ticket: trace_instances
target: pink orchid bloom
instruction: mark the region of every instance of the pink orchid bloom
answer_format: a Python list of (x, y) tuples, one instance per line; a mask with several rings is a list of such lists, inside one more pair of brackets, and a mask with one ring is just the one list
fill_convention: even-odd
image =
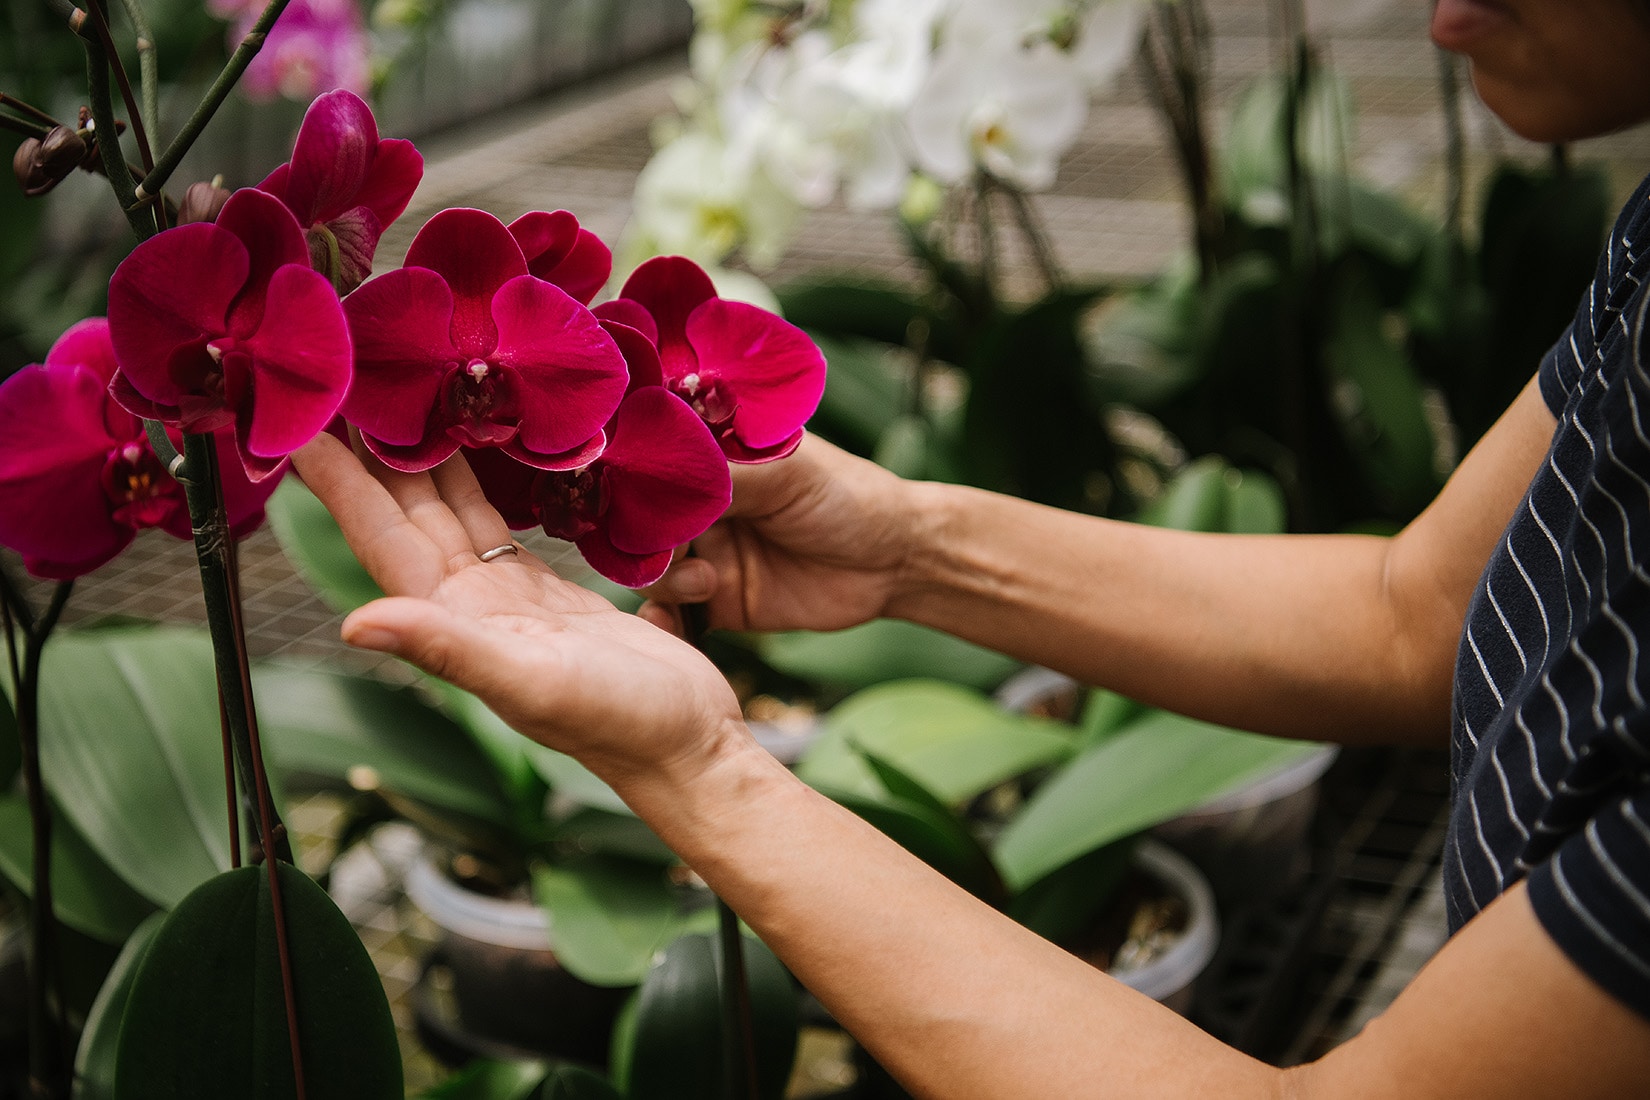
[(192, 432), (209, 432), (232, 424), (240, 462), (254, 481), (272, 474), (288, 454), (321, 432), (337, 411), (351, 380), (351, 349), (348, 328), (332, 284), (310, 268), (303, 231), (281, 201), (256, 189), (241, 189), (228, 199), (216, 222), (178, 226), (144, 241), (117, 267), (109, 286), (109, 328), (119, 370), (111, 386), (115, 398), (132, 413)]
[[(193, 536), (183, 488), (168, 474), (152, 450), (141, 421), (114, 401), (108, 389), (116, 368), (107, 321), (95, 317), (72, 326), (50, 349), (43, 364), (25, 367), (0, 385), (0, 543), (20, 552), (31, 575), (63, 581), (87, 574), (119, 555), (143, 528), (156, 527), (185, 540)], [(235, 460), (229, 431), (215, 433), (232, 534), (244, 535), (262, 523), (265, 503), (280, 479), (272, 477), (253, 485)]]
[(541, 525), (548, 535), (573, 542), (591, 567), (614, 582), (637, 589), (657, 581), (670, 563), (674, 549), (698, 536), (723, 514), (732, 496), (727, 463), (706, 425), (685, 403), (660, 385), (637, 387), (624, 398), (609, 427), (609, 443), (602, 456), (582, 468), (556, 472), (535, 470), (495, 451), (466, 452), (486, 495), (513, 530)]
[(801, 441), (803, 427), (823, 396), (826, 368), (823, 354), (801, 330), (758, 306), (717, 298), (710, 276), (686, 257), (668, 256), (646, 260), (629, 276), (618, 298), (595, 308), (598, 316), (637, 328), (656, 342), (667, 387), (689, 404), (707, 423), (729, 461), (743, 463), (765, 462), (789, 454)]
[(423, 159), (409, 141), (380, 138), (370, 107), (350, 90), (336, 90), (317, 97), (308, 108), (298, 134), (291, 161), (276, 168), (257, 188), (282, 200), (305, 231), (312, 266), (331, 279), (341, 295), (354, 290), (370, 275), (374, 254), (383, 231), (404, 211), (422, 177)]
[[(357, 0), (291, 0), (244, 74), (239, 87), (253, 101), (268, 101), (278, 96), (301, 102), (321, 92), (342, 88), (364, 95), (370, 82), (371, 41)], [(208, 0), (208, 9), (220, 17), (232, 20), (228, 44), (232, 50), (252, 27), (265, 5), (259, 0)]]
[(403, 267), (366, 283), (344, 302), (356, 349), (356, 378), (342, 412), (359, 429), (367, 447), (390, 467), (412, 473), (432, 467), (460, 449), (496, 447), (539, 469), (562, 470), (585, 466), (600, 453), (605, 441), (602, 429), (625, 393), (628, 372), (618, 346), (587, 308), (559, 288), (531, 274), (526, 256), (504, 223), (480, 210), (456, 208), (439, 212), (417, 233)]
[(611, 274), (612, 262), (611, 250), (594, 233), (580, 226), (577, 217), (564, 209), (552, 212), (533, 211), (509, 224), (508, 229), (519, 245), (528, 263), (530, 273), (561, 288), (582, 304), (587, 305), (606, 283)]

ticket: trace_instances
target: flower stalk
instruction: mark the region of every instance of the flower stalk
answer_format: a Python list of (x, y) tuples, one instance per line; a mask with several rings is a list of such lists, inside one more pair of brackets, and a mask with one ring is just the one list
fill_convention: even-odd
[[(63, 1002), (56, 941), (56, 922), (51, 881), (51, 812), (40, 767), (38, 695), (40, 659), (45, 645), (72, 593), (73, 581), (59, 582), (45, 611), (35, 619), (7, 579), (1, 604), (19, 740), (21, 771), (31, 823), (32, 854), (30, 912), (30, 992), (28, 1009), (31, 1094), (39, 1100), (65, 1100), (69, 1096), (67, 1067), (71, 1064), (67, 1032), (58, 1013)], [(17, 651), (14, 618), (22, 620), (24, 649), (20, 663)]]

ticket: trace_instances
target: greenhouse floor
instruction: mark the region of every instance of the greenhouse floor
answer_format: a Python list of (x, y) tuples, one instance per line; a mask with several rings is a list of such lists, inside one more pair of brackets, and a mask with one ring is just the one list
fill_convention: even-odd
[[(1289, 901), (1262, 912), (1229, 915), (1226, 942), (1199, 994), (1194, 1018), (1215, 1034), (1280, 1065), (1310, 1059), (1353, 1032), (1383, 1007), (1444, 939), (1436, 871), (1447, 785), (1442, 754), (1345, 752), (1324, 780), (1307, 881)], [(684, 74), (684, 57), (673, 53), (420, 141), (428, 169), (413, 206), (380, 245), (381, 266), (397, 266), (414, 231), (435, 209), (458, 205), (482, 207), (508, 220), (532, 209), (568, 208), (604, 239), (615, 240), (626, 219), (635, 176), (650, 155), (650, 122), (671, 108), (671, 88)], [(1139, 276), (1158, 271), (1186, 239), (1186, 221), (1165, 139), (1138, 86), (1127, 80), (1096, 103), (1079, 147), (1065, 159), (1056, 189), (1037, 199), (1064, 267), (1085, 275)], [(1440, 205), (1444, 132), (1437, 112), (1438, 62), (1425, 40), (1426, 0), (1400, 0), (1372, 23), (1330, 43), (1330, 57), (1352, 80), (1360, 115), (1352, 159), (1364, 176), (1426, 204)], [(410, 999), (434, 932), (399, 893), (398, 874), (416, 840), (391, 828), (351, 855), (335, 880), (339, 900), (376, 958), (405, 1034), (411, 1094), (445, 1072), (418, 1042)], [(265, 529), (248, 539), (242, 553), (247, 622), (254, 655), (399, 675), (395, 664), (348, 651), (337, 640), (338, 618), (313, 595)], [(119, 615), (183, 622), (205, 620), (189, 546), (149, 533), (120, 560), (80, 582), (69, 620)], [(813, 214), (770, 282), (826, 268), (912, 278), (891, 219), (835, 207)], [(1267, 5), (1258, 0), (1215, 0), (1215, 95), (1222, 98), (1269, 62)], [(1575, 158), (1602, 160), (1621, 195), (1650, 170), (1650, 135), (1642, 129), (1577, 147)], [(821, 1095), (843, 1086), (850, 1071), (839, 1043), (821, 1034), (807, 1040), (795, 1095)], [(294, 805), (290, 816), (308, 863), (326, 858), (320, 845), (339, 809), (335, 797), (317, 794)], [(1505, 155), (1539, 159), (1545, 150), (1521, 143), (1477, 109), (1469, 115), (1470, 164)], [(1026, 256), (1004, 255), (1010, 273), (1030, 278)]]

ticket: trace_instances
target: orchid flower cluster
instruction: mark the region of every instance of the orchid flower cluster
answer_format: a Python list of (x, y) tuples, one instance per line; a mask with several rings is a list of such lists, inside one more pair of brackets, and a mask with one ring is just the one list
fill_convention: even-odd
[(573, 541), (598, 573), (637, 588), (658, 579), (675, 549), (708, 528), (731, 499), (727, 462), (762, 462), (793, 450), (824, 389), (824, 357), (802, 332), (761, 308), (719, 298), (706, 272), (684, 257), (658, 257), (638, 267), (614, 299), (589, 308), (612, 274), (611, 250), (567, 211), (529, 213), (508, 225), (480, 209), (443, 209), (418, 231), (402, 267), (369, 279), (380, 234), (405, 210), (422, 175), (422, 158), (408, 141), (381, 140), (367, 104), (340, 89), (318, 97), (306, 112), (291, 159), (256, 186), (228, 194), (213, 218), (172, 227), (139, 244), (110, 280), (108, 316), (75, 325), (47, 355), (0, 386), (0, 536), (38, 577), (71, 579), (110, 561), (145, 527), (190, 535), (183, 490), (155, 450), (144, 421), (163, 425), (175, 445), (182, 433), (210, 434), (220, 455), (224, 498), (233, 534), (255, 527), (291, 453), (323, 431), (353, 424), (365, 448), (392, 469), (418, 473), (463, 452), (508, 523)]
[(691, 49), (692, 80), (679, 95), (680, 116), (663, 123), (663, 143), (638, 180), (631, 246), (639, 253), (679, 252), (714, 265), (738, 249), (758, 268), (776, 261), (806, 211), (841, 197), (855, 209), (892, 209), (913, 192), (961, 184), (983, 173), (1009, 186), (1035, 192), (1052, 186), (1060, 159), (1080, 135), (1092, 93), (1109, 85), (1134, 55), (1145, 28), (1145, 0), (695, 0), (696, 30)]

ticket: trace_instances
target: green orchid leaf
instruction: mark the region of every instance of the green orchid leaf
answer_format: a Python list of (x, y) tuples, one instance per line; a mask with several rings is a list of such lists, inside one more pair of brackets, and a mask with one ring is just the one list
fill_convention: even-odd
[(552, 1068), (537, 1091), (533, 1093), (532, 1100), (627, 1100), (605, 1077), (578, 1066), (564, 1064)]
[(9, 790), (15, 782), (21, 766), (21, 746), (15, 713), (10, 700), (8, 687), (7, 691), (0, 691), (0, 791)]
[(1126, 838), (1097, 849), (1068, 863), (1030, 885), (1012, 898), (1006, 910), (1009, 916), (1052, 942), (1064, 945), (1093, 925), (1096, 917), (1115, 894), (1129, 867), (1133, 851), (1132, 838)]
[(896, 358), (897, 345), (833, 334), (826, 330), (808, 330), (828, 362), (825, 390), (818, 409), (810, 420), (809, 429), (855, 453), (869, 455), (892, 424), (899, 409), (906, 405), (909, 386), (906, 373)]
[(922, 677), (943, 679), (985, 690), (993, 688), (1023, 666), (1014, 659), (935, 630), (899, 620), (882, 619), (831, 633), (791, 632), (760, 636), (754, 644), (764, 661), (781, 673), (825, 686), (853, 690), (893, 680)]
[(1113, 735), (1143, 713), (1146, 708), (1123, 695), (1104, 689), (1094, 688), (1089, 691), (1078, 721), (1078, 731), (1072, 755), (1077, 755)]
[(1179, 530), (1209, 532), (1223, 530), (1226, 524), (1228, 491), (1226, 480), (1232, 469), (1219, 455), (1206, 455), (1189, 463), (1179, 471), (1158, 496), (1136, 518), (1139, 523)]
[[(144, 1100), (190, 1096), (274, 1100), (294, 1094), (292, 1061), (267, 867), (250, 865), (213, 878), (181, 901), (161, 926), (137, 968), (122, 1021), (116, 1060), (120, 1100)], [(277, 863), (296, 992), (296, 1013), (307, 1094), (313, 1100), (401, 1100), (402, 1064), (393, 1021), (379, 976), (353, 927), (318, 885), (295, 867)]]
[(468, 1064), (461, 1070), (419, 1096), (418, 1100), (526, 1100), (545, 1078), (548, 1068), (547, 1063), (536, 1061), (508, 1061), (481, 1059)]
[(1017, 893), (1077, 858), (1188, 811), (1249, 780), (1316, 750), (1318, 745), (1245, 733), (1156, 710), (1073, 760), (1038, 788), (996, 838), (991, 852), (1011, 891)]
[(558, 795), (585, 806), (601, 809), (615, 814), (632, 815), (632, 811), (608, 785), (573, 757), (521, 738), (526, 759), (529, 765)]
[(433, 691), (441, 710), (462, 727), (491, 762), (500, 784), (519, 815), (537, 818), (542, 802), (543, 784), (539, 772), (529, 760), (528, 753), (534, 744), (510, 727), (475, 696), (437, 678), (428, 677), (422, 682)]
[(890, 284), (880, 284), (860, 279), (829, 279), (822, 278), (795, 282), (777, 291), (783, 315), (789, 322), (805, 329), (858, 337), (891, 345), (904, 345), (909, 341), (911, 325), (924, 317), (926, 312), (919, 301), (907, 290)]
[(815, 784), (820, 792), (860, 817), (919, 859), (973, 895), (993, 905), (1000, 905), (1008, 895), (1003, 881), (988, 852), (961, 817), (923, 803), (908, 801), (885, 795), (868, 797)]
[[(54, 912), (61, 922), (90, 937), (109, 944), (120, 944), (155, 911), (155, 905), (127, 885), (56, 810), (52, 813), (51, 888)], [(25, 895), (32, 896), (32, 822), (25, 798), (20, 795), (0, 795), (0, 873)]]
[(1264, 473), (1254, 470), (1234, 470), (1227, 480), (1227, 498), (1224, 530), (1231, 533), (1246, 534), (1282, 534), (1287, 528), (1287, 505), (1280, 486), (1275, 479)]
[(535, 900), (548, 912), (557, 959), (574, 976), (590, 984), (609, 987), (635, 984), (640, 981), (657, 953), (674, 935), (680, 911), (675, 890), (660, 865), (588, 855), (535, 866), (532, 877)]
[[(612, 1080), (628, 1100), (719, 1100), (734, 1093), (724, 1082), (722, 1026), (721, 949), (717, 936), (691, 933), (678, 938), (668, 946), (622, 1014), (614, 1037)], [(795, 1058), (799, 1020), (798, 990), (785, 967), (761, 941), (746, 935), (742, 941), (742, 954), (749, 993), (756, 1066), (757, 1094), (760, 1100), (777, 1100), (782, 1096)]]
[(630, 812), (619, 813), (585, 805), (554, 824), (549, 839), (556, 844), (584, 853), (611, 855), (659, 865), (674, 865), (679, 860), (649, 826)]
[(41, 765), (63, 814), (100, 857), (135, 890), (163, 909), (173, 906), (199, 884), (230, 865), (217, 689), (210, 641), (204, 631), (180, 628), (112, 629), (58, 634), (45, 648), (41, 665)]
[[(274, 764), (288, 774), (385, 788), (431, 806), (504, 827), (511, 820), (506, 800), (490, 761), (461, 726), (418, 696), (413, 689), (395, 688), (371, 678), (321, 670), (264, 666), (254, 671), (263, 743)], [(365, 768), (373, 773), (369, 780), (351, 772)]]
[(296, 476), (284, 479), (266, 505), (270, 525), (283, 551), (294, 567), (335, 612), (348, 612), (383, 595), (382, 589), (373, 580), (349, 548), (335, 521), (311, 491)]
[(1369, 280), (1350, 269), (1345, 278), (1337, 281), (1330, 332), (1324, 349), (1327, 367), (1338, 381), (1336, 409), (1341, 430), (1365, 477), (1389, 513), (1413, 516), (1430, 500), (1442, 481), (1435, 459), (1437, 443), (1425, 411), (1425, 391), (1412, 363), (1384, 327), (1385, 313)]
[(813, 786), (827, 785), (862, 797), (877, 798), (884, 790), (861, 755), (869, 752), (906, 775), (944, 805), (957, 806), (1014, 777), (1065, 761), (1073, 749), (1072, 729), (1055, 721), (1011, 713), (981, 694), (958, 685), (930, 680), (906, 680), (871, 687), (849, 698), (825, 715), (823, 733), (797, 766), (797, 774)]
[(92, 1004), (77, 1049), (74, 1066), (73, 1100), (116, 1100), (116, 1064), (121, 1023), (134, 979), (143, 956), (165, 919), (165, 914), (153, 912), (131, 933)]

